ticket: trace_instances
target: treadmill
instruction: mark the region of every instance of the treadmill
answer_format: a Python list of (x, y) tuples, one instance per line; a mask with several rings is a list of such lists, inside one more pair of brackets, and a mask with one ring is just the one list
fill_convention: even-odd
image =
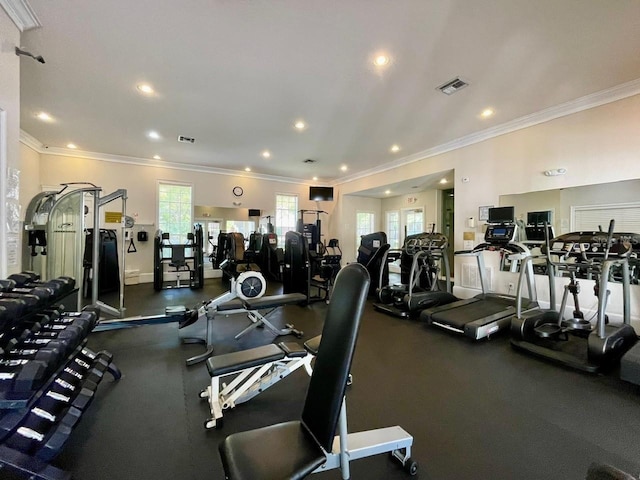
[[(402, 318), (416, 316), (423, 309), (446, 304), (458, 300), (451, 292), (450, 270), (448, 260), (448, 241), (445, 235), (435, 232), (426, 232), (408, 236), (400, 253), (402, 285), (386, 285), (380, 288), (377, 293), (378, 301), (372, 305), (378, 311)], [(446, 281), (446, 291), (439, 290), (438, 280), (441, 262), (444, 266), (444, 274)], [(385, 256), (382, 261), (385, 265), (391, 260), (398, 258), (398, 251), (389, 249), (385, 252)], [(382, 284), (382, 272), (379, 284)]]
[(510, 270), (514, 272), (519, 268), (524, 269), (529, 299), (522, 299), (522, 310), (525, 312), (538, 307), (532, 263), (522, 261), (530, 255), (530, 251), (524, 244), (515, 241), (517, 227), (513, 220), (513, 207), (490, 208), (489, 222), (500, 220), (500, 223), (488, 223), (483, 242), (470, 251), (455, 252), (460, 256), (474, 256), (477, 262), (482, 293), (471, 298), (459, 300), (442, 306), (422, 310), (419, 319), (430, 325), (464, 335), (474, 340), (480, 340), (510, 326), (511, 318), (516, 312), (516, 295), (511, 295), (487, 292), (488, 281), (486, 277), (483, 255), (484, 251), (498, 251), (504, 253), (504, 259), (510, 263)]

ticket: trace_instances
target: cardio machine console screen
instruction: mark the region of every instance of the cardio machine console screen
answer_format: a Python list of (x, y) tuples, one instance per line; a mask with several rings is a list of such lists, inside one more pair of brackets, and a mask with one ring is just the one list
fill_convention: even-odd
[(503, 224), (495, 225), (489, 224), (485, 233), (485, 242), (490, 243), (498, 243), (502, 244), (511, 242), (515, 239), (516, 226), (512, 224)]
[(439, 233), (419, 233), (406, 238), (405, 249), (411, 255), (417, 251), (426, 251), (439, 250), (445, 248), (448, 242), (447, 237)]
[[(555, 238), (550, 241), (550, 253), (562, 256), (588, 258), (599, 258), (604, 256), (607, 251), (608, 238), (607, 234), (599, 231), (591, 232), (578, 232), (568, 233)], [(629, 233), (614, 233), (612, 237), (608, 255), (611, 258), (628, 256), (634, 250), (640, 250), (640, 235)], [(544, 244), (542, 250), (546, 250)]]

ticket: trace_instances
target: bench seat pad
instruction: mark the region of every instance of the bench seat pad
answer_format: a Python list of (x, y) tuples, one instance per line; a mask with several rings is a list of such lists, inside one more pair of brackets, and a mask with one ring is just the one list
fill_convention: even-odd
[(207, 369), (212, 377), (235, 372), (248, 368), (279, 360), (285, 357), (285, 353), (281, 348), (274, 344), (269, 344), (247, 350), (229, 353), (211, 357), (207, 361)]
[[(254, 430), (237, 433), (227, 437), (219, 446), (222, 460), (228, 480), (288, 479), (293, 480), (303, 479), (326, 461), (326, 457), (322, 449), (299, 420), (269, 426)], [(258, 440), (261, 448), (255, 448)], [(264, 442), (265, 437), (268, 441)]]

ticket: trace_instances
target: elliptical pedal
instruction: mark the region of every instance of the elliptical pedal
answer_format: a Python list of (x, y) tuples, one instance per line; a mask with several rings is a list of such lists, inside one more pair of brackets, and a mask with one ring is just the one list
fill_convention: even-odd
[(560, 340), (567, 341), (568, 339), (567, 330), (560, 325), (556, 324), (548, 323), (544, 323), (537, 326), (533, 329), (535, 333), (538, 337), (556, 340)]

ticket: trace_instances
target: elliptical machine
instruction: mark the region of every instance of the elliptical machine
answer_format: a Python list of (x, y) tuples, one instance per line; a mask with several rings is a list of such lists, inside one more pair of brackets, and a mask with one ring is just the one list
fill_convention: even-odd
[[(385, 285), (380, 287), (377, 292), (378, 302), (374, 303), (374, 308), (379, 311), (403, 318), (415, 315), (424, 309), (447, 304), (457, 300), (451, 292), (450, 270), (448, 260), (448, 240), (444, 235), (434, 232), (409, 235), (405, 241), (400, 258), (401, 262), (401, 275), (402, 285)], [(438, 280), (441, 262), (444, 264), (444, 273), (446, 284), (446, 291), (438, 290)], [(387, 257), (393, 254), (393, 250), (387, 250), (382, 260), (382, 264), (387, 266)], [(380, 277), (378, 283), (382, 285), (383, 270), (380, 268)]]
[[(543, 249), (546, 254), (550, 293), (550, 310), (536, 309), (524, 313), (521, 308), (522, 274), (518, 282), (516, 312), (511, 322), (511, 345), (517, 349), (580, 370), (593, 373), (604, 371), (614, 365), (637, 341), (636, 332), (630, 324), (630, 292), (629, 257), (633, 249), (633, 239), (638, 240), (635, 234), (614, 234), (614, 220), (610, 221), (608, 233), (597, 231), (567, 233), (551, 240), (547, 237)], [(578, 270), (595, 279), (594, 292), (598, 300), (597, 320), (594, 326), (579, 314), (579, 305), (575, 303), (574, 318), (564, 319), (564, 313), (569, 292), (577, 298), (578, 289), (575, 277)], [(608, 283), (613, 266), (622, 269), (623, 324), (611, 326), (605, 313), (610, 292)], [(565, 288), (560, 310), (555, 310), (555, 284), (556, 272), (569, 272), (569, 283)], [(524, 262), (531, 262), (532, 258), (526, 258)]]

